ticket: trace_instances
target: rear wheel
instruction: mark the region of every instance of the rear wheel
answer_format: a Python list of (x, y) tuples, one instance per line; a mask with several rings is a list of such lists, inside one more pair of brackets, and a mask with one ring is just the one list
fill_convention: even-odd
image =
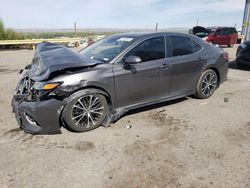
[(210, 97), (214, 92), (216, 89), (218, 85), (218, 77), (215, 71), (211, 69), (209, 69), (204, 72), (203, 73), (200, 78), (197, 84), (196, 91), (196, 92), (195, 96), (201, 99), (205, 99)]
[(107, 115), (108, 110), (108, 106), (106, 98), (102, 95), (98, 94), (87, 94), (76, 98), (73, 100), (68, 104), (66, 106), (63, 113), (63, 118), (69, 128), (74, 131), (78, 132), (82, 132), (92, 130), (96, 128), (102, 124), (105, 119)]

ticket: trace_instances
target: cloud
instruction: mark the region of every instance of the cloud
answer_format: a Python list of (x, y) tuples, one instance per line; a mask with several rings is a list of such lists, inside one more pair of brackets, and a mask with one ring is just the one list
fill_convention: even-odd
[(245, 0), (216, 0), (174, 0), (170, 1), (164, 0), (97, 0), (52, 0), (42, 0), (38, 1), (26, 0), (19, 1), (13, 0), (0, 0), (0, 15), (4, 20), (7, 26), (18, 28), (37, 27), (35, 28), (44, 27), (65, 28), (73, 26), (73, 22), (77, 21), (79, 27), (98, 28), (96, 27), (131, 28), (146, 28), (153, 27), (155, 22), (159, 22), (159, 27), (189, 27), (195, 24), (196, 18), (200, 18), (204, 25), (223, 25), (227, 24), (232, 25), (236, 23), (240, 25), (243, 13)]

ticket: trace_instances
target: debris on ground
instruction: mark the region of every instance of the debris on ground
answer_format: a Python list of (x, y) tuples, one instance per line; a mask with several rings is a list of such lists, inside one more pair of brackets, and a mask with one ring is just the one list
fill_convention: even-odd
[(229, 102), (229, 98), (227, 97), (225, 97), (224, 100), (224, 102)]
[(133, 127), (131, 125), (127, 125), (127, 129), (129, 129)]
[(162, 110), (160, 110), (159, 113), (165, 112), (167, 110), (164, 109)]

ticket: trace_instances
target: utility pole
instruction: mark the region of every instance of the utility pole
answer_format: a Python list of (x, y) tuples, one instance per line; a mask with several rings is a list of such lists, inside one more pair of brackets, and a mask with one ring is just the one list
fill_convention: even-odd
[(159, 30), (158, 29), (158, 22), (156, 22), (155, 31)]
[(196, 26), (198, 26), (199, 22), (199, 18), (197, 18), (196, 21)]
[(245, 35), (245, 40), (250, 40), (250, 25), (249, 27), (250, 19), (250, 0), (246, 0), (244, 14), (242, 28), (242, 33), (240, 34)]
[(76, 36), (77, 35), (76, 22), (74, 22), (74, 35)]

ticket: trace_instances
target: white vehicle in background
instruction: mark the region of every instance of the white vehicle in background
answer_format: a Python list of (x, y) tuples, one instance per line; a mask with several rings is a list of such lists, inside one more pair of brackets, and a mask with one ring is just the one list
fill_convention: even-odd
[(76, 47), (76, 43), (74, 42), (69, 42), (68, 45), (69, 48), (73, 48)]
[(82, 39), (80, 42), (79, 47), (82, 48), (86, 48), (88, 45), (88, 40), (86, 39)]
[(242, 28), (239, 28), (237, 29), (238, 35), (241, 35), (242, 32)]
[(245, 36), (243, 35), (242, 34), (242, 28), (238, 28), (237, 31), (238, 33), (237, 44), (242, 44), (240, 43), (244, 42), (244, 40)]
[(88, 41), (86, 40), (80, 40), (80, 42), (69, 42), (67, 46), (67, 47), (72, 48), (77, 47), (84, 48), (88, 46)]
[(98, 35), (94, 38), (96, 38), (96, 41), (100, 40), (106, 37), (106, 35)]

